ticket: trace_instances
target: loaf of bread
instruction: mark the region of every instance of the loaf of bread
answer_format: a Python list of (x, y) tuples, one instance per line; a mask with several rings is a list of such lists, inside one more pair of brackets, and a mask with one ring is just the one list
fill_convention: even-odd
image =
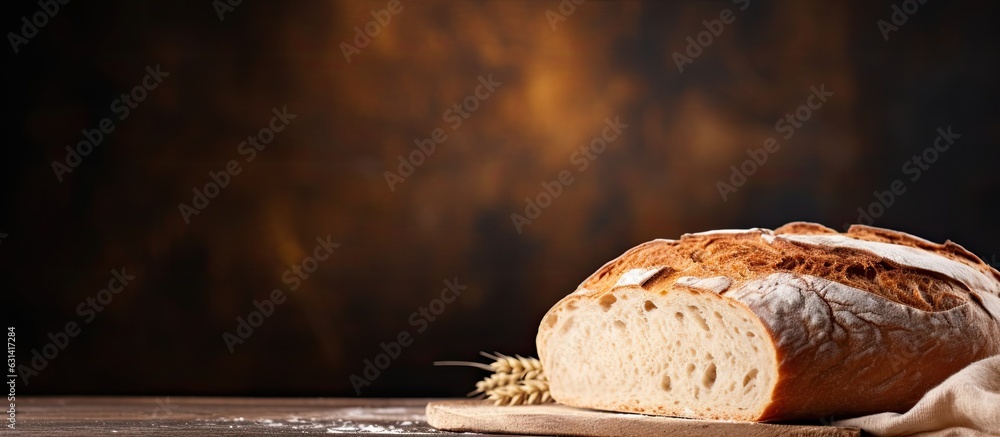
[(550, 383), (551, 396), (561, 404), (592, 409), (699, 418), (760, 421), (849, 417), (878, 412), (905, 411), (930, 389), (971, 362), (1000, 353), (1000, 274), (956, 243), (936, 244), (904, 233), (858, 225), (843, 233), (812, 223), (791, 223), (774, 231), (762, 229), (685, 234), (680, 240), (656, 240), (637, 246), (601, 268), (545, 314), (537, 336), (537, 349)]

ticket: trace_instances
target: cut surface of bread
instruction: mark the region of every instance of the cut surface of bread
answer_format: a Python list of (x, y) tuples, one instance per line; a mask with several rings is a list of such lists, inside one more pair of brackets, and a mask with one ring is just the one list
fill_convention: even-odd
[(552, 343), (544, 364), (547, 373), (560, 375), (559, 383), (551, 386), (553, 397), (571, 405), (584, 403), (592, 408), (662, 414), (676, 413), (679, 408), (685, 415), (697, 417), (716, 417), (720, 415), (750, 419), (758, 417), (776, 380), (776, 353), (768, 338), (767, 330), (747, 308), (735, 302), (724, 300), (713, 292), (693, 289), (663, 294), (652, 294), (633, 289), (622, 289), (597, 301), (563, 313), (566, 320), (560, 325), (557, 314), (547, 319), (549, 323), (558, 324), (558, 341)]
[(600, 269), (545, 314), (539, 329), (537, 344), (554, 399), (570, 406), (673, 416), (756, 421), (846, 416), (886, 411), (901, 411), (913, 405), (927, 390), (971, 362), (1000, 352), (1000, 274), (953, 242), (941, 245), (893, 231), (857, 226), (843, 234), (815, 224), (794, 223), (775, 230), (720, 231), (685, 235), (679, 240), (657, 240), (638, 246)]

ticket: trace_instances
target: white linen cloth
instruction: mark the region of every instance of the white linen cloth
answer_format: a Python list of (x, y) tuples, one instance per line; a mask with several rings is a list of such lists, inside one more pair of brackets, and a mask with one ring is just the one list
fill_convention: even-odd
[(839, 426), (854, 426), (874, 435), (881, 436), (1000, 436), (1000, 355), (974, 362), (950, 377), (922, 397), (915, 406), (905, 413), (881, 413), (833, 422)]

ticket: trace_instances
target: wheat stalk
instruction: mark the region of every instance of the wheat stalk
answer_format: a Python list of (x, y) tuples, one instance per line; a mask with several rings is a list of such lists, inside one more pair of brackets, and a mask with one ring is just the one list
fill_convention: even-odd
[(485, 394), (499, 387), (515, 384), (525, 375), (522, 373), (513, 374), (501, 373), (495, 373), (476, 383), (476, 390), (468, 394), (471, 396), (481, 394)]
[(513, 357), (498, 353), (491, 355), (484, 352), (480, 352), (484, 356), (492, 359), (495, 361), (489, 365), (495, 372), (504, 373), (519, 373), (531, 371), (542, 371), (542, 366), (539, 360), (535, 358), (526, 358), (516, 355)]
[(435, 362), (434, 365), (451, 365), (470, 366), (493, 372), (493, 374), (476, 383), (476, 390), (470, 392), (468, 396), (483, 396), (493, 401), (495, 405), (528, 405), (554, 402), (550, 395), (547, 378), (544, 373), (541, 363), (538, 359), (532, 357), (510, 356), (498, 353), (491, 354), (480, 352), (483, 356), (494, 360), (488, 364), (460, 361), (449, 361)]
[(495, 405), (499, 406), (504, 405), (512, 406), (517, 405), (529, 405), (553, 402), (549, 390), (548, 382), (540, 380), (521, 380), (516, 383), (498, 387), (488, 392), (488, 399), (493, 400)]

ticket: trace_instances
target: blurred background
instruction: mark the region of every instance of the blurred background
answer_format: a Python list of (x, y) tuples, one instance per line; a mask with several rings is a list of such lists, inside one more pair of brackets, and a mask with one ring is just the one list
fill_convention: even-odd
[[(997, 2), (914, 2), (736, 1), (618, 2), (500, 1), (244, 2), (233, 6), (225, 0), (186, 2), (121, 1), (61, 4), (33, 34), (24, 20), (54, 7), (44, 1), (4, 4), (6, 106), (0, 241), (4, 325), (17, 327), (17, 365), (25, 365), (73, 321), (81, 331), (18, 388), (18, 394), (175, 394), (378, 396), (462, 396), (484, 372), (473, 369), (432, 367), (434, 360), (475, 360), (479, 350), (533, 355), (536, 326), (547, 309), (605, 262), (640, 242), (716, 228), (777, 227), (791, 220), (810, 220), (840, 229), (868, 210), (877, 226), (899, 229), (936, 241), (953, 240), (987, 259), (1000, 253), (997, 202), (1000, 131)], [(413, 339), (385, 369), (356, 390), (350, 379), (404, 331)], [(719, 189), (769, 137), (781, 146), (733, 192)], [(277, 288), (287, 297), (247, 338), (225, 340)], [(108, 117), (115, 126), (74, 169), (60, 172), (69, 152)], [(240, 170), (195, 214), (183, 209), (233, 160)], [(960, 138), (923, 167), (915, 163), (948, 125)], [(135, 277), (119, 294), (100, 293), (120, 269)], [(320, 237), (340, 244), (325, 261), (308, 261)], [(616, 118), (628, 126), (612, 141), (590, 144)], [(573, 177), (549, 203), (542, 182), (557, 181), (561, 171)], [(283, 108), (295, 116), (278, 132), (261, 132)], [(819, 109), (804, 110), (814, 86), (832, 93)], [(433, 303), (454, 278), (464, 289), (455, 301)], [(433, 137), (446, 138), (424, 157), (415, 141)], [(247, 136), (271, 141), (250, 160)], [(907, 192), (880, 202), (894, 180), (901, 180)], [(122, 93), (143, 98), (123, 117)], [(799, 110), (793, 136), (779, 121)], [(87, 301), (110, 297), (99, 313)], [(169, 75), (145, 79), (156, 68)]]

